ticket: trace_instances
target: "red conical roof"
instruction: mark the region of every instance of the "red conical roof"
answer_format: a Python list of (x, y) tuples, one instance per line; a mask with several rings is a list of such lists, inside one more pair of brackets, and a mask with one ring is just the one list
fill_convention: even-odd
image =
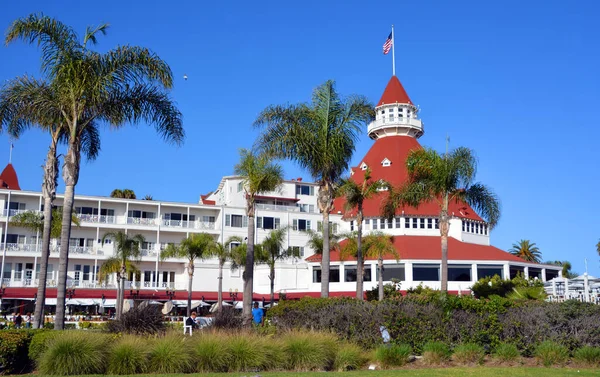
[(396, 76), (392, 76), (388, 83), (382, 96), (380, 100), (376, 106), (380, 106), (384, 104), (405, 103), (409, 104), (413, 104), (405, 90), (399, 80)]
[(11, 190), (21, 190), (19, 184), (17, 175), (13, 166), (10, 162), (5, 168), (0, 175), (0, 180), (3, 181), (3, 187), (0, 188), (7, 188)]

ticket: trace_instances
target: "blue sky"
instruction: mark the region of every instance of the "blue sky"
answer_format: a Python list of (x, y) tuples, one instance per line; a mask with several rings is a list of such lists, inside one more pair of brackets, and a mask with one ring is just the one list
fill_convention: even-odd
[[(121, 44), (140, 45), (151, 48), (171, 65), (176, 81), (172, 94), (184, 116), (187, 140), (181, 149), (163, 143), (151, 127), (143, 125), (103, 133), (101, 157), (96, 161), (84, 164), (76, 191), (81, 194), (108, 195), (113, 188), (131, 188), (140, 196), (148, 194), (160, 200), (196, 202), (200, 194), (214, 190), (222, 176), (232, 173), (239, 147), (250, 147), (257, 133), (250, 125), (260, 110), (270, 104), (308, 101), (313, 88), (328, 79), (335, 79), (341, 94), (361, 93), (376, 103), (391, 75), (391, 57), (382, 55), (381, 46), (395, 23), (397, 74), (413, 101), (421, 106), (426, 132), (420, 144), (442, 150), (447, 133), (451, 139), (451, 147), (468, 146), (476, 151), (480, 163), (478, 179), (494, 188), (504, 204), (501, 221), (492, 234), (492, 244), (505, 249), (523, 237), (537, 243), (546, 259), (570, 259), (576, 271), (584, 272), (584, 258), (588, 259), (590, 273), (600, 276), (599, 259), (594, 247), (600, 236), (598, 188), (600, 184), (597, 115), (600, 100), (599, 3), (593, 0), (572, 2), (543, 0), (490, 2), (474, 1), (263, 1), (249, 2), (141, 1), (106, 0), (101, 2), (31, 0), (8, 2), (1, 7), (0, 28), (5, 30), (13, 19), (41, 11), (83, 31), (88, 24), (111, 23), (108, 35), (100, 39), (99, 50), (103, 51)], [(39, 191), (48, 137), (33, 130), (16, 142), (12, 158), (23, 189)], [(39, 76), (39, 50), (34, 46), (19, 43), (0, 47), (0, 81), (24, 74)], [(352, 162), (355, 166), (373, 143), (364, 133)], [(285, 163), (287, 178), (309, 176), (292, 164)], [(0, 161), (8, 159), (8, 140), (0, 134)]]

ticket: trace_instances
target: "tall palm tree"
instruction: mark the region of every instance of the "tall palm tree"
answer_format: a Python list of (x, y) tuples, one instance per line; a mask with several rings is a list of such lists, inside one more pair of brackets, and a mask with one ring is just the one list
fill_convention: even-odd
[(531, 242), (532, 241), (522, 239), (518, 243), (514, 243), (509, 251), (512, 254), (526, 261), (540, 263), (542, 254), (536, 244)]
[(145, 242), (145, 238), (139, 234), (130, 237), (122, 230), (117, 232), (110, 232), (105, 234), (102, 239), (102, 245), (109, 238), (113, 240), (114, 250), (114, 256), (106, 260), (101, 267), (99, 277), (100, 280), (105, 280), (108, 275), (115, 273), (116, 275), (118, 293), (116, 311), (116, 318), (119, 319), (123, 312), (123, 308), (125, 285), (125, 281), (129, 273), (134, 273), (138, 272), (136, 265), (141, 259), (141, 255), (140, 245)]
[(441, 290), (447, 293), (448, 281), (448, 239), (450, 220), (448, 210), (450, 202), (466, 202), (486, 220), (490, 229), (494, 228), (500, 218), (500, 204), (497, 197), (490, 188), (480, 183), (474, 183), (477, 166), (477, 161), (472, 150), (464, 147), (460, 147), (442, 155), (431, 149), (421, 149), (410, 151), (406, 161), (408, 180), (402, 186), (395, 188), (389, 186), (389, 195), (385, 201), (383, 208), (384, 216), (390, 219), (393, 218), (398, 208), (406, 205), (416, 207), (423, 203), (430, 202), (437, 203), (440, 209), (439, 218), (439, 225), (441, 237)]
[(364, 300), (363, 287), (363, 282), (364, 278), (363, 273), (364, 260), (362, 248), (363, 226), (363, 205), (365, 200), (367, 200), (377, 193), (384, 185), (383, 181), (379, 180), (371, 180), (371, 168), (366, 168), (362, 183), (357, 183), (351, 178), (345, 179), (342, 183), (338, 190), (338, 195), (345, 197), (345, 207), (346, 211), (352, 211), (355, 207), (357, 211), (355, 216), (357, 226), (356, 247), (357, 269), (356, 296), (359, 300)]
[(135, 199), (136, 199), (136, 195), (134, 191), (129, 189), (115, 189), (111, 192), (110, 197), (114, 198)]
[[(46, 75), (55, 94), (55, 101), (39, 101), (35, 105), (39, 113), (60, 109), (58, 124), (64, 125), (68, 148), (64, 158), (63, 175), (65, 186), (63, 221), (60, 255), (55, 329), (62, 330), (64, 326), (65, 303), (69, 242), (71, 227), (70, 216), (73, 206), (75, 187), (79, 178), (81, 151), (99, 140), (99, 125), (105, 123), (116, 129), (130, 123), (144, 121), (153, 124), (157, 130), (166, 140), (180, 144), (184, 137), (181, 115), (165, 91), (172, 87), (172, 74), (168, 65), (149, 49), (133, 46), (120, 46), (105, 53), (98, 53), (88, 48), (88, 43), (97, 44), (97, 34), (105, 34), (108, 25), (104, 24), (94, 28), (87, 28), (82, 41), (72, 28), (50, 17), (33, 14), (14, 21), (7, 31), (5, 40), (7, 44), (18, 39), (37, 44), (42, 49), (42, 72)], [(93, 139), (85, 135), (97, 135)]]
[(248, 150), (242, 149), (240, 152), (240, 161), (235, 167), (235, 174), (241, 176), (246, 197), (246, 213), (248, 217), (248, 232), (247, 251), (245, 267), (243, 278), (244, 282), (243, 303), (243, 310), (244, 322), (246, 326), (251, 326), (252, 317), (253, 279), (254, 272), (255, 244), (255, 208), (256, 196), (266, 192), (276, 191), (281, 187), (283, 180), (283, 171), (281, 166), (272, 162), (272, 160), (266, 155), (258, 155)]
[(270, 270), (269, 274), (270, 284), (270, 304), (273, 305), (274, 301), (274, 291), (275, 269), (275, 265), (278, 261), (293, 257), (298, 258), (300, 257), (300, 253), (299, 249), (295, 249), (290, 247), (286, 249), (284, 248), (285, 238), (288, 230), (286, 226), (282, 228), (273, 230), (269, 234), (263, 241), (261, 245), (261, 251), (257, 258), (259, 262), (267, 264)]
[[(218, 294), (217, 309), (219, 312), (222, 311), (223, 296), (223, 269), (226, 262), (230, 260), (231, 257), (232, 243), (240, 244), (244, 241), (240, 238), (242, 237), (233, 236), (227, 239), (224, 243), (216, 243), (214, 247), (210, 252), (210, 255), (217, 258), (219, 263), (218, 278)], [(243, 259), (245, 260), (245, 254)]]
[(330, 80), (314, 89), (311, 104), (283, 105), (269, 106), (261, 112), (254, 123), (255, 127), (262, 127), (263, 131), (256, 143), (257, 149), (266, 151), (275, 157), (293, 160), (308, 171), (319, 184), (318, 205), (323, 217), (322, 221), (323, 244), (321, 297), (329, 297), (329, 270), (330, 260), (329, 215), (333, 208), (334, 192), (343, 174), (347, 171), (350, 160), (355, 149), (355, 144), (365, 124), (374, 118), (375, 113), (372, 104), (363, 96), (352, 96), (344, 99), (335, 91), (335, 82)]
[(188, 318), (191, 314), (191, 310), (192, 290), (195, 267), (195, 263), (198, 259), (202, 260), (210, 256), (212, 250), (215, 246), (215, 241), (212, 235), (205, 233), (195, 233), (182, 240), (180, 244), (176, 246), (169, 244), (166, 249), (161, 252), (160, 257), (161, 259), (174, 258), (183, 258), (187, 260), (188, 279), (188, 293), (187, 314)]
[[(323, 255), (324, 245), (324, 239), (322, 233), (311, 230), (307, 230), (308, 240), (306, 246), (312, 249), (316, 253), (314, 254)], [(342, 234), (333, 233), (333, 229), (329, 228), (329, 250), (335, 251), (339, 251), (341, 250), (339, 241), (345, 236)]]
[[(66, 133), (65, 123), (61, 121), (60, 109), (55, 90), (48, 83), (25, 76), (14, 79), (5, 84), (0, 91), (0, 127), (6, 127), (11, 136), (18, 138), (23, 132), (32, 127), (37, 127), (50, 134), (51, 140), (46, 159), (44, 169), (42, 188), (43, 209), (42, 244), (40, 262), (40, 278), (38, 286), (37, 299), (34, 314), (34, 329), (43, 326), (43, 312), (45, 300), (47, 268), (50, 251), (50, 240), (54, 225), (52, 209), (58, 182), (58, 164), (57, 149), (58, 143), (66, 139)], [(98, 134), (92, 129), (88, 129), (83, 137), (89, 141), (84, 143), (82, 151), (89, 161), (93, 160), (97, 157), (99, 150), (99, 143)], [(45, 103), (42, 112), (36, 104)]]
[(384, 300), (384, 294), (383, 273), (384, 269), (383, 262), (385, 257), (391, 255), (398, 261), (400, 259), (400, 255), (393, 245), (393, 236), (387, 235), (382, 232), (373, 232), (366, 236), (364, 241), (365, 257), (368, 258), (376, 258), (378, 262), (378, 287), (379, 301)]

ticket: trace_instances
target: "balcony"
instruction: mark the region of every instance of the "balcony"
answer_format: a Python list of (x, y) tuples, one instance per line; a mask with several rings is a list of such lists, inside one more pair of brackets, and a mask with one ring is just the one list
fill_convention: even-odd
[(40, 213), (41, 213), (41, 211), (33, 210), (19, 210), (9, 209), (5, 209), (3, 210), (2, 211), (2, 217), (5, 217), (9, 216), (11, 217), (25, 212)]
[(204, 229), (208, 230), (215, 229), (215, 222), (195, 221), (174, 220), (170, 220), (162, 219), (162, 227), (172, 228), (193, 229)]
[(83, 214), (78, 214), (77, 216), (81, 222), (95, 223), (108, 224), (116, 224), (116, 217), (114, 216), (99, 215)]
[(127, 217), (127, 224), (131, 225), (152, 226), (156, 226), (157, 224), (157, 219), (153, 218), (145, 218), (131, 217)]
[(154, 249), (141, 249), (140, 251), (142, 256), (156, 257), (158, 254), (158, 253), (157, 249), (153, 248)]
[(27, 252), (35, 252), (39, 250), (41, 250), (41, 243), (37, 245), (35, 244), (31, 244), (11, 243), (7, 243), (6, 246), (6, 250), (8, 251), (12, 251), (16, 252), (20, 251)]
[(215, 222), (196, 221), (190, 223), (190, 228), (194, 229), (209, 230), (214, 230), (215, 228)]
[(257, 210), (258, 209), (263, 210), (278, 211), (297, 212), (301, 212), (300, 208), (296, 206), (269, 204), (259, 203), (255, 205)]
[(388, 116), (372, 121), (368, 126), (368, 134), (372, 139), (374, 135), (387, 134), (405, 135), (412, 134), (418, 137), (423, 134), (423, 126), (421, 120), (414, 118)]

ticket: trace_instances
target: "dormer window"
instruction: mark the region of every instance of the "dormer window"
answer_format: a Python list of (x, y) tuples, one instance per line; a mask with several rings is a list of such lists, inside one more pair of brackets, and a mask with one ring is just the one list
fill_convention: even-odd
[(366, 170), (368, 166), (367, 167), (366, 163), (363, 162), (360, 166), (360, 169), (364, 171), (365, 170)]
[(381, 162), (382, 166), (387, 167), (389, 167), (391, 165), (391, 161), (387, 158), (386, 158)]

